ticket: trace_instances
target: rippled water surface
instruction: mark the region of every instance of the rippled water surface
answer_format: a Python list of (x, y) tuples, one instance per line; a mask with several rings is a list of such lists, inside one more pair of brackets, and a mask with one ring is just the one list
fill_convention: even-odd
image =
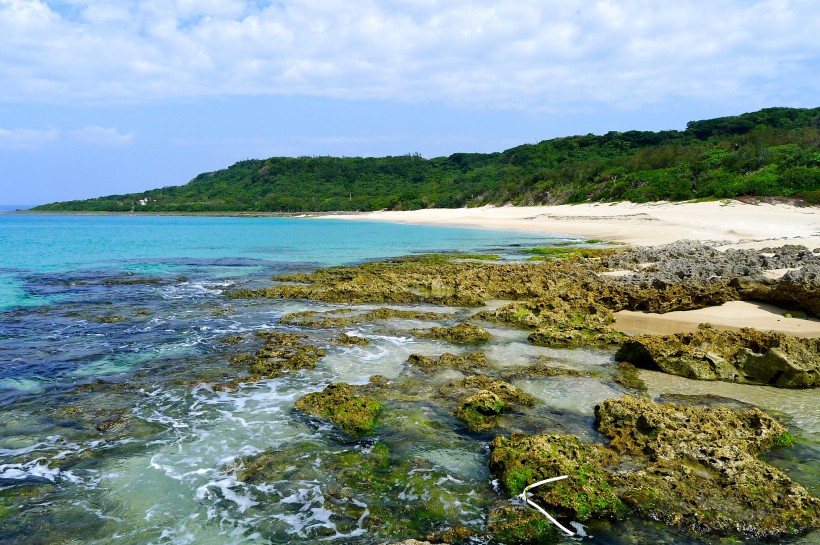
[[(353, 441), (328, 425), (292, 410), (296, 398), (334, 382), (364, 383), (377, 374), (399, 382), (409, 376), (407, 357), (414, 352), (431, 355), (464, 350), (448, 343), (417, 339), (409, 331), (432, 323), (407, 320), (352, 325), (347, 330), (372, 340), (367, 347), (341, 347), (328, 343), (334, 332), (280, 326), (279, 318), (289, 312), (338, 308), (306, 302), (233, 300), (223, 297), (228, 289), (266, 285), (274, 274), (391, 256), (434, 251), (493, 252), (520, 260), (519, 247), (548, 244), (544, 236), (326, 220), (265, 218), (54, 216), (0, 214), (0, 533), (0, 543), (87, 544), (380, 543), (422, 536), (426, 532), (458, 524), (480, 530), (488, 507), (505, 499), (494, 486), (487, 468), (487, 437), (468, 433), (435, 404), (395, 401), (383, 414), (390, 425), (373, 437)], [(544, 407), (532, 428), (596, 439), (592, 424), (594, 403), (624, 393), (613, 381), (611, 352), (551, 350), (528, 345), (525, 332), (488, 325), (495, 338), (485, 349), (492, 365), (503, 368), (549, 359), (557, 365), (588, 371), (591, 376), (516, 381)], [(269, 328), (303, 332), (328, 349), (316, 369), (228, 389), (218, 387), (234, 375), (229, 358), (244, 348), (221, 342), (231, 335), (253, 340), (253, 332)], [(781, 415), (802, 440), (802, 450), (771, 459), (817, 493), (817, 465), (818, 403), (810, 396), (717, 387), (706, 392), (760, 405)], [(658, 526), (638, 522), (618, 525), (598, 524), (586, 528), (586, 543), (703, 543)], [(653, 395), (695, 391), (689, 383), (647, 375)], [(266, 465), (256, 478), (238, 478), (255, 459)], [(470, 315), (471, 309), (421, 309), (456, 312), (446, 326)], [(792, 543), (817, 543), (816, 534)], [(458, 374), (429, 377), (443, 383)]]

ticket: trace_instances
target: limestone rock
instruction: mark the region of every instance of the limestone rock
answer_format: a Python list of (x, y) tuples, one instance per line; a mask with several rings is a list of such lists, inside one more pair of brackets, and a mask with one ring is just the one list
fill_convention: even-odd
[(356, 395), (353, 387), (344, 383), (329, 384), (322, 392), (310, 393), (298, 399), (293, 407), (305, 413), (329, 419), (347, 434), (354, 435), (359, 435), (371, 432), (376, 424), (376, 418), (381, 409), (381, 403), (366, 396)]
[(778, 333), (744, 329), (738, 332), (720, 331), (707, 327), (700, 327), (696, 332), (661, 336), (643, 335), (634, 337), (624, 342), (616, 354), (616, 360), (629, 362), (641, 368), (654, 369), (688, 378), (769, 385), (786, 388), (808, 388), (820, 385), (820, 339), (801, 339)]

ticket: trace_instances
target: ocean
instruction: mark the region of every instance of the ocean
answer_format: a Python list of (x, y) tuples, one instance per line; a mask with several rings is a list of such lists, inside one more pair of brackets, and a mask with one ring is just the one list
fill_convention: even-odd
[[(494, 253), (511, 260), (526, 259), (520, 249), (573, 240), (564, 236), (304, 218), (274, 218), (0, 214), (0, 539), (0, 543), (97, 544), (381, 543), (422, 536), (424, 532), (451, 525), (482, 529), (487, 508), (502, 498), (487, 468), (487, 442), (456, 432), (437, 439), (447, 418), (426, 405), (395, 417), (401, 431), (357, 442), (292, 410), (296, 398), (338, 381), (364, 385), (375, 374), (393, 380), (405, 376), (408, 355), (460, 350), (445, 342), (415, 338), (408, 331), (428, 324), (412, 320), (356, 325), (353, 332), (372, 340), (368, 347), (329, 346), (317, 369), (232, 387), (221, 387), (237, 349), (227, 341), (270, 329), (309, 335), (325, 342), (329, 333), (279, 324), (286, 313), (342, 307), (299, 301), (228, 299), (224, 294), (236, 288), (268, 286), (276, 274), (426, 252)], [(551, 409), (557, 428), (594, 441), (592, 424), (594, 404), (623, 394), (606, 374), (613, 363), (610, 351), (558, 350), (530, 346), (524, 332), (498, 326), (485, 349), (491, 360), (522, 364), (546, 357), (592, 373), (586, 377), (562, 377), (550, 383), (524, 381), (519, 385)], [(624, 526), (605, 524), (586, 528), (589, 543), (707, 543), (647, 522)], [(805, 415), (812, 393), (774, 391), (764, 400), (818, 437), (817, 412)], [(383, 468), (364, 473), (348, 460), (369, 456), (382, 447), (404, 472), (400, 479)], [(263, 459), (268, 467), (267, 479), (241, 479), (243, 469)], [(689, 384), (654, 377), (653, 390), (689, 389)], [(456, 320), (469, 316), (474, 309), (421, 309), (453, 312)], [(780, 463), (800, 473), (800, 460), (784, 458)], [(818, 475), (806, 475), (817, 494)], [(719, 384), (706, 394), (724, 394)], [(392, 512), (396, 525), (383, 521)]]

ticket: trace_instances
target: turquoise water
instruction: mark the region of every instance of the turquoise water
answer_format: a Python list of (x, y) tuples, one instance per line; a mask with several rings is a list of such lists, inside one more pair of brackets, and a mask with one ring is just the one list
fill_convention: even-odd
[(427, 251), (491, 251), (513, 243), (536, 244), (545, 240), (544, 236), (514, 234), (485, 230), (443, 228), (304, 218), (270, 218), (139, 216), (81, 216), (0, 214), (0, 309), (50, 303), (56, 294), (39, 289), (38, 282), (48, 274), (60, 274), (67, 279), (89, 275), (144, 274), (203, 273), (211, 279), (253, 274), (264, 269), (301, 265), (311, 267), (353, 263), (367, 259), (389, 257)]
[[(267, 285), (274, 274), (412, 253), (446, 251), (498, 253), (512, 259), (523, 259), (520, 249), (557, 241), (543, 235), (313, 219), (135, 216), (0, 215), (0, 544), (260, 544), (310, 543), (375, 544), (424, 537), (415, 533), (383, 534), (375, 522), (378, 512), (412, 511), (433, 493), (442, 495), (441, 519), (419, 522), (423, 528), (463, 525), (480, 530), (488, 507), (501, 499), (487, 468), (487, 438), (452, 431), (452, 417), (431, 406), (401, 406), (385, 412), (397, 430), (358, 442), (341, 438), (331, 427), (309, 422), (292, 409), (296, 398), (334, 382), (365, 383), (374, 373), (398, 380), (408, 372), (406, 361), (411, 353), (436, 354), (464, 349), (444, 342), (415, 339), (409, 330), (432, 324), (413, 320), (359, 325), (353, 332), (371, 340), (367, 347), (342, 347), (329, 344), (336, 331), (298, 330), (328, 349), (316, 369), (223, 391), (214, 386), (236, 374), (229, 360), (238, 350), (220, 341), (239, 335), (253, 342), (256, 330), (287, 329), (278, 322), (285, 313), (333, 308), (308, 302), (227, 299), (226, 290)], [(552, 350), (527, 344), (525, 332), (495, 326), (486, 353), (498, 365), (524, 365), (544, 356), (594, 375), (548, 382), (522, 381), (520, 385), (538, 398), (552, 430), (594, 440), (593, 404), (624, 392), (609, 378), (612, 352)], [(376, 440), (386, 445), (393, 460), (418, 477), (381, 495), (363, 488), (342, 499), (333, 463), (352, 452), (367, 455)], [(803, 448), (778, 462), (817, 492), (819, 447), (817, 437), (818, 407), (805, 397), (768, 395), (757, 401), (786, 415)], [(590, 525), (582, 542), (596, 544), (670, 543), (700, 545), (708, 543), (647, 522)], [(242, 459), (274, 448), (293, 460), (283, 475), (252, 483), (238, 481), (236, 468)], [(651, 385), (660, 392), (690, 389), (688, 384), (659, 377)], [(745, 399), (754, 394), (716, 387), (711, 393)], [(452, 325), (475, 310), (448, 309), (458, 314), (440, 325)], [(789, 543), (818, 543), (818, 533)]]

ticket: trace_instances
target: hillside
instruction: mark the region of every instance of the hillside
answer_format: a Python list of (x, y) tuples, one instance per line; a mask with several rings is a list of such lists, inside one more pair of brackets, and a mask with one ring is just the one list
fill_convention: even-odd
[(32, 209), (36, 211), (234, 212), (247, 211), (286, 212), (389, 209), (398, 210), (510, 203), (516, 205), (619, 200), (644, 201), (747, 196), (775, 196), (800, 197), (812, 203), (820, 203), (820, 109), (767, 108), (753, 113), (687, 123), (687, 129), (656, 132), (634, 131), (557, 138), (489, 154), (463, 153), (429, 159), (416, 155), (375, 158), (343, 157), (306, 157), (240, 161), (227, 169), (201, 174), (185, 185), (86, 200), (51, 203)]

